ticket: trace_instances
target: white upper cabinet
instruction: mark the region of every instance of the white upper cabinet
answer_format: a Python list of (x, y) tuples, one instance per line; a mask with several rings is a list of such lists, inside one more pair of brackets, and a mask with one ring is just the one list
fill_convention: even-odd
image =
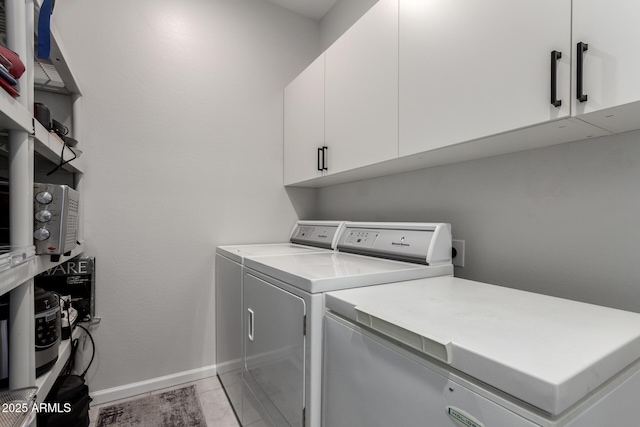
[(324, 78), (325, 56), (323, 53), (293, 81), (285, 88), (284, 95), (284, 184), (286, 185), (322, 176), (322, 148), (324, 144)]
[[(380, 0), (324, 53), (324, 71), (317, 65), (308, 98), (298, 104), (290, 100), (289, 87), (285, 94), (286, 102), (297, 107), (285, 107), (285, 185), (322, 186), (591, 138), (640, 128), (640, 27), (635, 23), (640, 15), (640, 1), (615, 0)], [(299, 135), (304, 133), (317, 135), (309, 139)], [(311, 80), (309, 75), (298, 79)]]
[(325, 136), (327, 148), (327, 171), (328, 175), (395, 158), (398, 154), (398, 0), (380, 0), (375, 5), (326, 51), (325, 100)]
[[(399, 14), (399, 104), (400, 112), (399, 135), (399, 155), (404, 156), (448, 146), (570, 116), (570, 86), (571, 42), (570, 38), (571, 0), (485, 0), (480, 2), (471, 0), (401, 0)], [(552, 83), (555, 83), (556, 97), (561, 102), (557, 107), (551, 104)], [(552, 60), (552, 51), (561, 52), (561, 58)]]
[[(574, 0), (572, 29), (573, 33), (574, 77), (575, 75), (573, 103), (575, 116), (613, 132), (620, 132), (640, 128), (640, 49), (640, 26), (637, 21), (640, 16), (640, 2), (636, 0)], [(578, 43), (586, 44), (586, 51), (578, 53)], [(582, 88), (583, 102), (577, 99)], [(582, 80), (577, 74), (582, 64)]]

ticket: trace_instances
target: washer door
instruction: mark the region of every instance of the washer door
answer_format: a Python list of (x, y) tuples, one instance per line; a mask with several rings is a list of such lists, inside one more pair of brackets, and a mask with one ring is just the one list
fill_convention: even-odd
[(262, 403), (264, 408), (272, 419), (284, 419), (289, 426), (302, 426), (305, 401), (305, 342), (304, 329), (306, 306), (303, 299), (250, 274), (245, 274), (243, 286), (243, 304), (245, 319), (245, 329), (244, 334), (245, 364), (244, 375), (250, 376), (245, 381)]

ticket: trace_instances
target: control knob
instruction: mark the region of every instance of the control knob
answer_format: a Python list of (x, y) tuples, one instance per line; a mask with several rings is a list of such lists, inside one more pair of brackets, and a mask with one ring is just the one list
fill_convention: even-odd
[(52, 194), (47, 191), (43, 191), (36, 194), (35, 197), (36, 201), (41, 204), (47, 204), (51, 203), (53, 198)]
[(37, 211), (35, 215), (35, 219), (40, 222), (47, 222), (51, 220), (52, 216), (51, 212), (45, 209), (44, 210)]
[(42, 241), (48, 239), (50, 236), (50, 231), (44, 228), (40, 228), (34, 231), (34, 238), (37, 240)]

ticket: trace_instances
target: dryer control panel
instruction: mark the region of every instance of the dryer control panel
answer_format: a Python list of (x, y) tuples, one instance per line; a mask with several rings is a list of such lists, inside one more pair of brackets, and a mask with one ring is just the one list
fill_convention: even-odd
[(337, 235), (342, 228), (343, 223), (327, 222), (314, 222), (299, 221), (293, 229), (289, 242), (330, 249), (334, 249)]
[(338, 240), (338, 250), (347, 252), (430, 265), (430, 264), (451, 263), (451, 250), (452, 246), (450, 225), (442, 223), (345, 223), (345, 228)]
[(378, 231), (366, 230), (359, 230), (350, 230), (345, 240), (345, 244), (350, 245), (356, 247), (373, 247), (377, 239), (380, 234)]

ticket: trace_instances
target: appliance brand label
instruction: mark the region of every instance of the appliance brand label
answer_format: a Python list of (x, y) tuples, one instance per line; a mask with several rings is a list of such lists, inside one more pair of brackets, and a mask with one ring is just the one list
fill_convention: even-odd
[(329, 237), (325, 234), (320, 234), (316, 237), (321, 238), (326, 238)]
[(89, 264), (89, 260), (85, 259), (80, 260), (70, 260), (67, 262), (50, 269), (43, 273), (43, 275), (52, 276), (61, 275), (84, 274), (88, 274), (92, 272), (91, 265)]
[(446, 409), (448, 415), (452, 418), (460, 425), (466, 427), (484, 427), (484, 424), (483, 424), (469, 414), (462, 410), (451, 406), (447, 406)]
[(391, 242), (392, 246), (395, 246), (408, 247), (411, 245), (407, 243), (405, 243), (406, 237), (401, 237), (400, 240), (400, 242)]

